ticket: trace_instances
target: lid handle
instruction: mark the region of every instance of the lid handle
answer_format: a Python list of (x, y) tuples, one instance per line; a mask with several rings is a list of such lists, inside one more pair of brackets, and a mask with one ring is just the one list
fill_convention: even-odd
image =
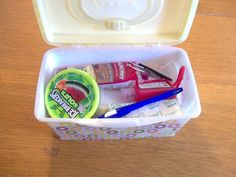
[(105, 27), (108, 29), (116, 31), (121, 31), (125, 29), (126, 27), (127, 29), (126, 22), (124, 20), (118, 19), (119, 20), (115, 19), (111, 19), (113, 20), (109, 20), (105, 22)]

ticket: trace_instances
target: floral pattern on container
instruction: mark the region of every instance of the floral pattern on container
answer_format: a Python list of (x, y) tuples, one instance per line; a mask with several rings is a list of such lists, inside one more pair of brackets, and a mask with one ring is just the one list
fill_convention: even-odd
[(149, 125), (145, 126), (136, 127), (122, 128), (97, 127), (91, 127), (80, 125), (73, 123), (64, 122), (60, 123), (51, 123), (49, 124), (53, 129), (60, 139), (65, 140), (96, 140), (119, 139), (121, 140), (128, 139), (153, 138), (162, 137), (173, 136), (182, 128), (187, 121), (186, 119), (181, 119), (179, 120), (170, 120)]

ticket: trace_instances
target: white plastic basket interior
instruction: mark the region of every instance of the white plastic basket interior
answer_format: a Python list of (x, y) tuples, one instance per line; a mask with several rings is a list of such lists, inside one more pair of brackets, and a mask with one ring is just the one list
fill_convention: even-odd
[[(188, 56), (184, 50), (173, 47), (130, 47), (124, 46), (122, 47), (72, 47), (51, 49), (45, 53), (42, 64), (38, 81), (38, 83), (35, 104), (35, 115), (38, 120), (44, 122), (72, 122), (83, 125), (101, 127), (124, 127), (143, 126), (163, 121), (174, 119), (189, 119), (198, 117), (201, 111), (201, 108), (198, 93), (192, 68), (190, 64)], [(181, 86), (185, 90), (178, 97), (182, 111), (183, 111), (184, 115), (180, 117), (176, 116), (164, 117), (158, 117), (146, 118), (142, 117), (138, 118), (103, 119), (60, 119), (50, 118), (45, 107), (44, 100), (44, 94), (46, 86), (49, 80), (54, 74), (57, 69), (68, 67), (76, 67), (80, 68), (91, 64), (112, 62), (125, 61), (131, 61), (144, 62), (152, 66), (152, 68), (157, 69), (175, 80), (177, 76), (179, 68), (183, 65), (186, 67), (186, 72)], [(118, 93), (114, 91), (110, 92), (106, 91), (101, 93), (101, 104), (124, 102), (126, 101), (119, 98)]]

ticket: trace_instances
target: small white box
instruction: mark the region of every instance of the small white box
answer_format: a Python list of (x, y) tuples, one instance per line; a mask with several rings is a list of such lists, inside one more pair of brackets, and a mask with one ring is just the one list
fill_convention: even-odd
[[(39, 76), (35, 104), (35, 115), (38, 120), (46, 123), (53, 128), (56, 133), (61, 139), (72, 140), (91, 140), (144, 138), (155, 137), (172, 136), (186, 124), (190, 119), (198, 117), (201, 111), (200, 101), (194, 76), (187, 53), (182, 49), (166, 45), (182, 43), (187, 37), (197, 8), (198, 0), (146, 0), (121, 1), (113, 0), (109, 1), (103, 0), (88, 1), (80, 0), (33, 0), (37, 16), (44, 38), (48, 43), (56, 45), (68, 45), (51, 49), (45, 53), (42, 64)], [(90, 64), (124, 61), (144, 61), (148, 63), (155, 69), (162, 70), (162, 72), (175, 79), (179, 69), (183, 64), (186, 68), (184, 79), (181, 85), (185, 91), (178, 96), (183, 114), (182, 116), (159, 117), (143, 118), (97, 119), (60, 119), (50, 118), (46, 110), (44, 102), (44, 94), (46, 86), (49, 80), (54, 74), (57, 69), (68, 67), (83, 67)], [(120, 102), (123, 100), (112, 100), (111, 94), (109, 95), (105, 93), (102, 97), (101, 103)], [(126, 8), (133, 9), (134, 13), (131, 14)], [(140, 18), (140, 14), (143, 15), (143, 19), (139, 21), (136, 17)], [(103, 18), (109, 14), (113, 18)], [(126, 19), (123, 15), (131, 15)], [(142, 10), (141, 7), (146, 8), (146, 10)], [(114, 18), (117, 14), (119, 18)], [(67, 46), (70, 44), (74, 46)]]

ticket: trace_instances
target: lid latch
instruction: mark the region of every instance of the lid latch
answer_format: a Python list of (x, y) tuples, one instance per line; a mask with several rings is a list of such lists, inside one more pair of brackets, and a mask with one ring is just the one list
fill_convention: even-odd
[(105, 27), (108, 29), (115, 31), (121, 31), (125, 29), (126, 27), (127, 29), (126, 22), (127, 21), (120, 19), (112, 19), (110, 20), (109, 20), (105, 22)]

